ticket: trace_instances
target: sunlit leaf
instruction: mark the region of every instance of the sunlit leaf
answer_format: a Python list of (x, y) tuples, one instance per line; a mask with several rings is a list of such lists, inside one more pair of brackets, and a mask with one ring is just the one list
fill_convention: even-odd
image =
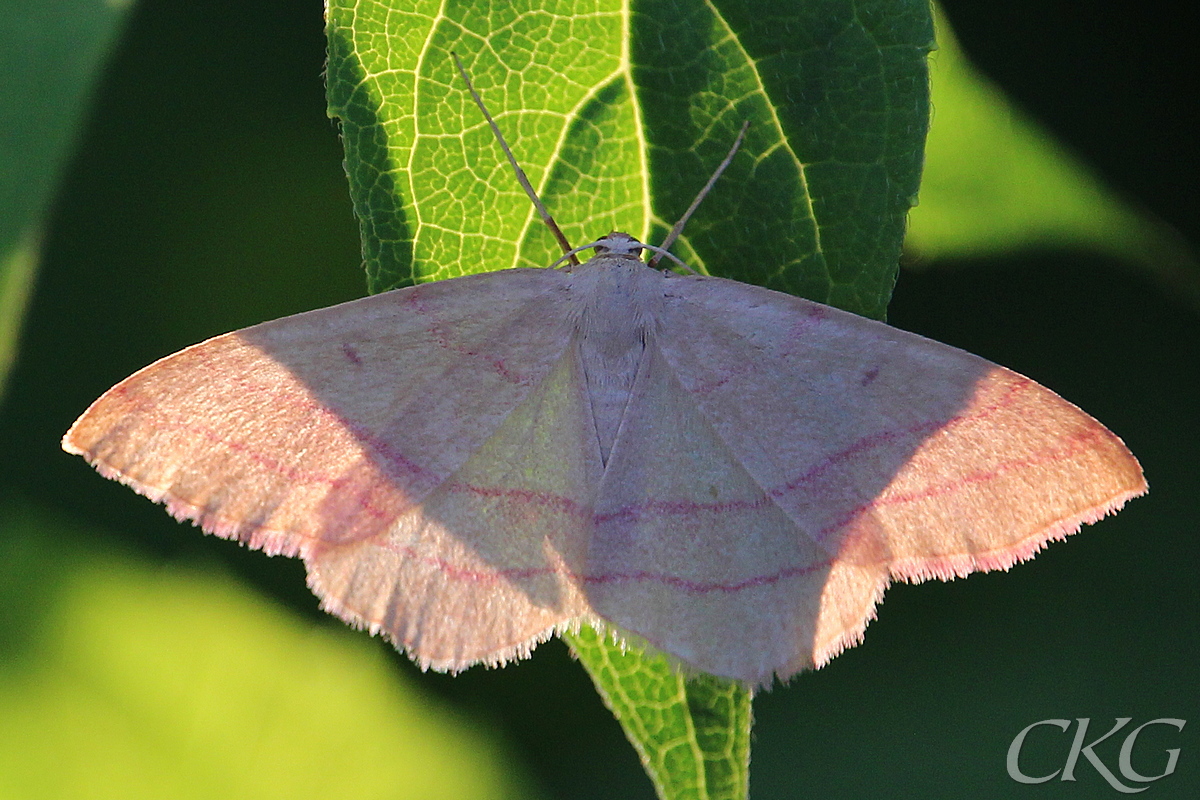
[(564, 636), (593, 679), (606, 704), (623, 725), (660, 797), (708, 800), (745, 797), (748, 788), (751, 724), (751, 693), (737, 684), (706, 675), (685, 675), (664, 657), (633, 647), (614, 646), (610, 640), (588, 627)]
[(642, 4), (633, 9), (614, 0), (456, 4), (334, 0), (328, 12), (330, 113), (341, 120), (352, 196), (362, 228), (365, 262), (372, 290), (512, 266), (547, 266), (561, 254), (524, 196), (456, 72), (449, 51), (459, 53), (533, 183), (573, 243), (584, 243), (617, 228), (654, 241), (680, 216), (747, 121), (751, 123), (746, 145), (686, 230), (680, 251), (695, 269), (791, 291), (875, 317), (882, 316), (893, 284), (905, 216), (916, 194), (927, 115), (925, 54), (932, 44), (928, 6), (912, 0)]

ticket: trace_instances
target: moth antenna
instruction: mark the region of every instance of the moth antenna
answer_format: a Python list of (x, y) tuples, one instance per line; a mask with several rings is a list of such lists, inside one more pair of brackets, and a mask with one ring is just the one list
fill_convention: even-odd
[(512, 153), (497, 124), (486, 108), (481, 97), (475, 90), (464, 66), (456, 53), (452, 51), (451, 55), (469, 92), (489, 125), (514, 171), (518, 181), (533, 203), (539, 214), (574, 266), (580, 263), (573, 253), (573, 248), (534, 190), (529, 180)]
[[(748, 119), (743, 125), (731, 148), (724, 159), (719, 165), (683, 215), (674, 226), (666, 238), (658, 247), (664, 251), (670, 248), (679, 237), (685, 225), (721, 175), (732, 161), (742, 142), (750, 124)], [(647, 264), (655, 268), (662, 255), (657, 253)]]

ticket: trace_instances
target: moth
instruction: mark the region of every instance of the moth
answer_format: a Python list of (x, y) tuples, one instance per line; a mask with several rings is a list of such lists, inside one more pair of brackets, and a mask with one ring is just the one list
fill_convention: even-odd
[[(760, 686), (822, 664), (861, 637), (888, 584), (1005, 568), (1115, 510), (1147, 489), (1139, 464), (1119, 438), (1083, 411), (1029, 379), (961, 350), (808, 300), (724, 279), (662, 271), (641, 260), (644, 249), (664, 254), (683, 222), (659, 248), (616, 231), (592, 243), (594, 257), (559, 268), (508, 269), (401, 289), (221, 335), (155, 362), (104, 393), (65, 434), (63, 448), (210, 533), (274, 554), (301, 557), (322, 607), (353, 624), (388, 637), (423, 667), (453, 671), (520, 658), (555, 632), (587, 623), (659, 649), (689, 668)], [(545, 218), (550, 217), (517, 167), (519, 178)]]

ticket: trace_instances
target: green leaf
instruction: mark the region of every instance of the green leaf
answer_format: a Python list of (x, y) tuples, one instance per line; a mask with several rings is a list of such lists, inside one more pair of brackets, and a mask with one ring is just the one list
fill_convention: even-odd
[(329, 113), (341, 120), (352, 199), (361, 224), (364, 257), (371, 291), (509, 266), (547, 266), (561, 254), (515, 182), (493, 138), (457, 76), (449, 52), (458, 51), (528, 175), (572, 242), (580, 245), (617, 228), (653, 242), (680, 216), (733, 141), (742, 121), (751, 120), (746, 145), (688, 227), (679, 250), (694, 269), (789, 291), (881, 318), (893, 284), (905, 217), (916, 195), (928, 112), (925, 54), (933, 46), (929, 8), (922, 0), (632, 3), (603, 0), (499, 4), (331, 0), (327, 20)]
[(1033, 248), (1081, 248), (1105, 254), (1149, 270), (1161, 280), (1200, 301), (1200, 271), (1190, 247), (1171, 227), (1126, 203), (1092, 171), (1037, 124), (1015, 108), (1002, 91), (974, 69), (960, 49), (948, 21), (939, 13), (936, 18), (939, 48), (931, 61), (933, 119), (928, 139), (920, 203), (912, 212), (905, 249), (919, 261), (993, 255)]
[(0, 393), (16, 353), (21, 319), (32, 288), (39, 258), (42, 226), (55, 189), (73, 147), (93, 88), (131, 1), (59, 0), (52, 3), (7, 3), (0, 31), (0, 140)]
[[(531, 181), (573, 244), (584, 244), (616, 228), (655, 244), (683, 212), (729, 148), (744, 120), (751, 122), (745, 145), (692, 220), (676, 249), (696, 271), (758, 283), (881, 319), (894, 283), (906, 216), (917, 192), (928, 113), (927, 54), (934, 42), (927, 0), (824, 0), (632, 2), (577, 0), (491, 4), (397, 0), (329, 0), (327, 13), (329, 114), (340, 119), (352, 199), (360, 223), (369, 289), (374, 292), (418, 282), (519, 266), (548, 266), (562, 254), (523, 194), (455, 70), (450, 53), (459, 54)], [(751, 693), (731, 683), (706, 676), (684, 677), (662, 658), (623, 648), (586, 629), (568, 638), (637, 749), (662, 799), (746, 797)]]
[(718, 800), (724, 798), (745, 798), (748, 793), (752, 692), (737, 683), (704, 674), (685, 675), (665, 658), (634, 647), (620, 645), (586, 625), (577, 632), (562, 635), (591, 676), (602, 698), (625, 729), (660, 797), (682, 800)]
[(0, 633), (0, 798), (217, 798), (257, 800), (272, 798), (528, 798), (534, 795), (510, 757), (487, 732), (475, 728), (404, 679), (378, 645), (339, 627), (304, 622), (218, 573), (151, 564), (123, 553), (98, 550), (106, 535), (24, 506), (0, 505)]

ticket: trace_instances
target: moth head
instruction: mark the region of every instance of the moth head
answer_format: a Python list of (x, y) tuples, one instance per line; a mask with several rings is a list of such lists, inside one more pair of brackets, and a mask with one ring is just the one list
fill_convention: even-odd
[(625, 232), (613, 231), (593, 244), (597, 255), (602, 254), (628, 255), (640, 258), (644, 245), (635, 238)]

